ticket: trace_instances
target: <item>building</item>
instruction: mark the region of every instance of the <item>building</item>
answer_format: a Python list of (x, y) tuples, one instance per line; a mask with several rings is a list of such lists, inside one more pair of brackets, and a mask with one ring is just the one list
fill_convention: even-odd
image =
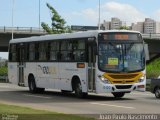
[(118, 18), (111, 18), (111, 30), (117, 29), (121, 29), (120, 28), (122, 25), (122, 21)]
[(122, 21), (118, 18), (114, 18), (116, 17), (112, 18), (111, 17), (111, 21), (105, 21), (105, 19), (102, 25), (101, 23), (101, 27), (105, 30), (109, 30), (120, 29), (120, 28), (122, 25)]
[(160, 33), (160, 22), (158, 22), (150, 18), (145, 18), (145, 21), (143, 22), (137, 22), (136, 24), (132, 23), (132, 30), (138, 31), (145, 34), (156, 33)]
[(103, 24), (101, 24), (101, 28), (104, 30), (110, 30), (111, 28), (111, 22), (107, 21), (104, 20)]
[(144, 22), (137, 22), (136, 24), (132, 23), (132, 30), (142, 32), (140, 33), (144, 33)]
[(154, 20), (149, 18), (145, 18), (144, 25), (144, 33), (148, 34), (151, 33), (160, 33), (160, 22), (158, 22)]

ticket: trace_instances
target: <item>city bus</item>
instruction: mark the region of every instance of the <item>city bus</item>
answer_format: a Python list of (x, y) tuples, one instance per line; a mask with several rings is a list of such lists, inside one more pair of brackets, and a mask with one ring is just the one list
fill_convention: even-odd
[(29, 87), (29, 91), (32, 93), (42, 92), (46, 89), (57, 89), (63, 92), (74, 92), (76, 96), (81, 98), (85, 96), (89, 93), (112, 93), (114, 97), (119, 98), (123, 97), (126, 93), (130, 93), (132, 91), (145, 91), (146, 85), (145, 61), (145, 57), (144, 42), (140, 33), (136, 31), (122, 30), (115, 30), (105, 31), (97, 30), (95, 31), (89, 31), (70, 33), (59, 34), (38, 36), (25, 38), (20, 38), (11, 40), (9, 46), (9, 55), (8, 70), (9, 82), (20, 86), (24, 86)]

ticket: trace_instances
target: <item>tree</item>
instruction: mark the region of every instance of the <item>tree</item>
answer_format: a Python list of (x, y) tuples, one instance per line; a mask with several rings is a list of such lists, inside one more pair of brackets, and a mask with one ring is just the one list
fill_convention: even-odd
[(41, 24), (42, 27), (47, 33), (52, 34), (57, 34), (71, 32), (71, 31), (70, 27), (65, 25), (67, 23), (65, 21), (58, 13), (49, 3), (46, 4), (47, 6), (50, 10), (52, 14), (51, 21), (52, 19), (51, 27), (50, 29), (49, 25), (43, 22)]
[(130, 29), (126, 26), (122, 26), (121, 25), (120, 30), (125, 29), (123, 30), (128, 30)]

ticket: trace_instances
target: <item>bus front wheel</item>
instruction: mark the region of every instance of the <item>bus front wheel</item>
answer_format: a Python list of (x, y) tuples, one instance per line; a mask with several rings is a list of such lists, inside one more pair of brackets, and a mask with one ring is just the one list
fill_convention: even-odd
[(116, 93), (112, 93), (115, 98), (121, 98), (126, 94), (123, 92), (114, 92)]
[(87, 93), (82, 92), (82, 86), (80, 82), (77, 82), (75, 85), (75, 95), (79, 98), (83, 98), (87, 96)]
[(29, 91), (32, 93), (39, 93), (44, 92), (45, 89), (43, 88), (37, 88), (34, 77), (33, 76), (29, 76), (28, 84), (29, 86)]

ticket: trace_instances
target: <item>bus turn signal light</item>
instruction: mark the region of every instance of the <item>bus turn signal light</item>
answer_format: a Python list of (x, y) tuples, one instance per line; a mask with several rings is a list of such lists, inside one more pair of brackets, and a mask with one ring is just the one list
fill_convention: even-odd
[(143, 85), (138, 85), (138, 88), (145, 88), (145, 86)]
[(85, 68), (85, 64), (83, 63), (77, 63), (77, 68)]

